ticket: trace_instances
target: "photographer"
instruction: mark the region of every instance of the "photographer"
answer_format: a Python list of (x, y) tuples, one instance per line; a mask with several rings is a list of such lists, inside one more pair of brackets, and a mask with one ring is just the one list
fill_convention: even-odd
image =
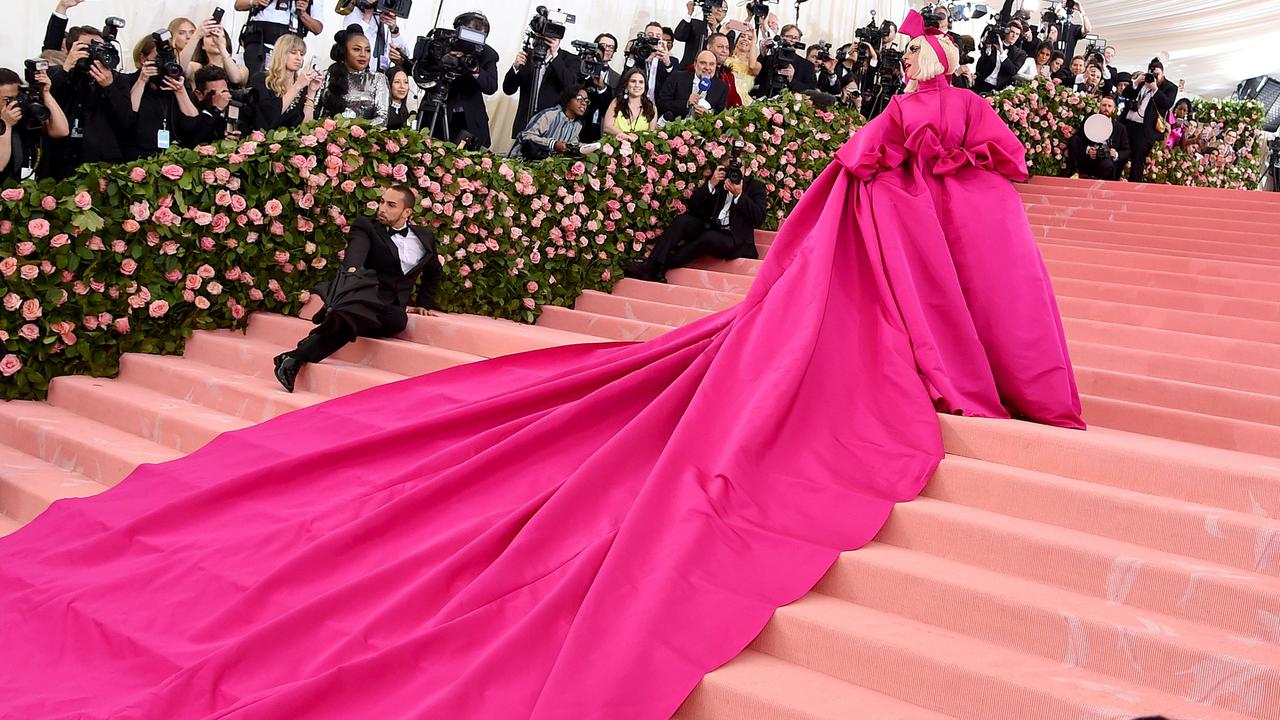
[(817, 88), (817, 77), (812, 64), (805, 60), (797, 51), (803, 47), (801, 42), (802, 34), (798, 26), (790, 24), (783, 27), (780, 36), (773, 40), (760, 58), (761, 70), (752, 94), (757, 99), (773, 97), (785, 89), (798, 93)]
[(49, 59), (55, 59), (59, 64), (65, 61), (66, 53), (72, 40), (67, 40), (69, 20), (68, 13), (70, 9), (82, 4), (85, 0), (59, 0), (47, 23), (45, 37), (42, 44), (42, 57)]
[(615, 91), (621, 76), (609, 66), (617, 49), (618, 41), (612, 34), (602, 33), (592, 42), (597, 46), (600, 56), (599, 61), (603, 66), (590, 77), (585, 77), (587, 73), (587, 54), (579, 54), (582, 64), (582, 79), (591, 97), (590, 105), (584, 120), (584, 125), (581, 137), (582, 142), (595, 142), (602, 137), (602, 125), (606, 111), (615, 96)]
[(235, 0), (234, 10), (250, 12), (249, 19), (241, 32), (240, 43), (243, 51), (244, 63), (251, 76), (263, 70), (268, 55), (282, 36), (292, 34), (304, 39), (308, 34), (321, 35), (324, 31), (324, 2), (315, 0)]
[[(216, 65), (210, 65), (201, 68), (196, 74), (194, 82), (195, 87), (194, 91), (199, 112), (193, 127), (187, 138), (190, 144), (195, 145), (215, 142), (223, 139), (240, 137), (244, 129), (246, 117), (240, 116), (231, 119), (229, 110), (232, 106), (232, 98), (227, 75), (224, 69)], [(233, 112), (239, 113), (241, 107), (237, 106)]]
[(1146, 74), (1134, 78), (1134, 87), (1129, 90), (1129, 109), (1123, 119), (1128, 133), (1131, 156), (1131, 164), (1129, 178), (1130, 182), (1142, 182), (1145, 176), (1146, 162), (1153, 148), (1164, 136), (1165, 117), (1172, 109), (1176, 101), (1178, 89), (1176, 85), (1165, 78), (1163, 64), (1157, 59), (1152, 59)]
[(669, 46), (663, 41), (663, 28), (660, 23), (650, 22), (645, 28), (643, 34), (632, 40), (627, 44), (624, 68), (640, 68), (644, 71), (648, 88), (648, 96), (651, 101), (655, 100), (658, 90), (665, 82), (673, 67)]
[(694, 73), (682, 70), (671, 73), (658, 95), (657, 108), (660, 116), (668, 122), (682, 118), (724, 112), (728, 101), (728, 87), (717, 75), (715, 54), (705, 50), (696, 57)]
[(1116, 99), (1112, 96), (1103, 96), (1098, 100), (1100, 114), (1107, 116), (1112, 122), (1112, 132), (1109, 140), (1102, 145), (1092, 142), (1085, 134), (1083, 122), (1068, 141), (1067, 177), (1077, 174), (1086, 177), (1107, 180), (1116, 180), (1120, 170), (1129, 158), (1130, 150), (1127, 131), (1123, 124), (1115, 118), (1116, 108)]
[(549, 108), (537, 114), (525, 129), (518, 134), (512, 156), (529, 160), (539, 160), (555, 155), (568, 155), (577, 154), (583, 117), (589, 105), (589, 95), (584, 85), (572, 85), (563, 92), (557, 107)]
[(251, 107), (253, 117), (250, 123), (252, 128), (268, 131), (280, 128), (294, 128), (315, 119), (317, 98), (323, 86), (323, 77), (317, 69), (304, 67), (307, 51), (306, 42), (296, 35), (285, 35), (278, 40), (267, 70), (254, 76), (250, 84), (251, 91), (256, 98)]
[[(713, 33), (721, 32), (721, 27), (727, 14), (727, 0), (704, 0), (698, 3), (691, 0), (687, 4), (687, 15), (675, 28), (673, 39), (684, 42), (684, 54), (678, 66), (687, 69), (695, 63), (698, 53), (705, 49), (707, 37)], [(705, 19), (699, 20), (693, 16), (700, 4), (703, 8)]]
[[(486, 43), (481, 49), (475, 64), (475, 69), (461, 74), (450, 86), (445, 106), (449, 113), (449, 125), (452, 137), (443, 138), (443, 125), (436, 126), (434, 134), (437, 138), (457, 142), (463, 131), (468, 132), (474, 139), (472, 148), (486, 148), (492, 145), (489, 116), (484, 98), (495, 94), (499, 90), (498, 71), (499, 54)], [(478, 12), (468, 12), (455, 17), (452, 27), (455, 32), (463, 28), (483, 33), (487, 37), (490, 32), (490, 23), (484, 15)], [(423, 101), (418, 110), (419, 117), (424, 117), (428, 98), (424, 96)], [(451, 52), (457, 58), (464, 54), (457, 49)]]
[(687, 211), (676, 217), (656, 243), (645, 261), (627, 261), (626, 276), (666, 283), (666, 274), (670, 269), (682, 267), (699, 258), (709, 256), (723, 259), (759, 257), (755, 242), (755, 231), (764, 224), (768, 205), (766, 190), (764, 184), (749, 176), (736, 154), (729, 154), (713, 171), (707, 184), (696, 189), (687, 202)]
[(70, 130), (67, 119), (52, 93), (47, 71), (39, 69), (45, 61), (28, 61), (27, 65), (28, 86), (23, 88), (19, 75), (10, 69), (0, 68), (0, 185), (13, 181), (20, 181), (33, 177), (43, 138), (58, 139), (68, 137)]
[[(120, 140), (130, 129), (134, 120), (127, 83), (113, 68), (119, 64), (119, 53), (104, 41), (103, 34), (96, 29), (85, 27), (68, 33), (68, 40), (72, 43), (62, 67), (51, 66), (48, 72), (53, 95), (66, 114), (71, 132), (66, 138), (50, 142), (41, 159), (37, 175), (62, 179), (70, 176), (81, 164), (99, 162), (119, 162), (125, 159)], [(103, 63), (109, 60), (112, 68)]]
[[(517, 109), (512, 128), (512, 138), (516, 137), (529, 123), (530, 117), (555, 104), (568, 88), (578, 83), (579, 61), (574, 54), (560, 51), (561, 38), (543, 36), (539, 39), (547, 47), (545, 59), (540, 65), (532, 62), (528, 52), (522, 50), (516, 54), (513, 65), (504, 76), (502, 90), (507, 95), (519, 94)], [(540, 78), (541, 84), (536, 98), (532, 97), (536, 82)]]
[(816, 44), (809, 47), (806, 54), (806, 58), (814, 68), (816, 75), (816, 88), (822, 92), (833, 95), (839, 95), (842, 89), (836, 58), (830, 54), (830, 45)]
[(135, 47), (133, 54), (134, 63), (139, 67), (130, 92), (133, 121), (128, 132), (123, 135), (122, 148), (126, 162), (159, 154), (174, 144), (189, 143), (189, 135), (195, 131), (199, 113), (186, 86), (185, 76), (166, 32), (145, 36)]
[(1016, 45), (1022, 35), (1023, 29), (1018, 21), (1012, 19), (1007, 27), (1002, 28), (998, 25), (991, 26), (984, 34), (982, 52), (976, 67), (976, 82), (973, 89), (980, 94), (987, 95), (1004, 89), (1010, 85), (1026, 63), (1027, 54)]
[(386, 75), (372, 69), (370, 65), (374, 61), (368, 40), (359, 24), (354, 24), (337, 34), (330, 55), (333, 62), (326, 75), (320, 100), (317, 104), (323, 116), (340, 116), (355, 119), (369, 120), (385, 128), (389, 106), (389, 87)]
[(1080, 39), (1092, 32), (1092, 26), (1081, 4), (1075, 0), (1066, 0), (1064, 7), (1066, 14), (1060, 23), (1061, 48), (1065, 55), (1069, 56), (1073, 55)]

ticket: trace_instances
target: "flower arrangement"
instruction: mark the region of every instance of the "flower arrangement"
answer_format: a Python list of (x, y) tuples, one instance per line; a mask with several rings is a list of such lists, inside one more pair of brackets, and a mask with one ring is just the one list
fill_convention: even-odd
[(824, 111), (800, 97), (789, 96), (716, 116), (670, 124), (630, 145), (609, 141), (595, 154), (527, 164), (486, 153), (464, 152), (409, 130), (386, 131), (347, 121), (328, 120), (298, 130), (257, 133), (243, 142), (170, 150), (155, 159), (115, 166), (89, 166), (67, 181), (27, 183), (0, 193), (0, 398), (42, 398), (52, 377), (64, 374), (113, 375), (124, 352), (178, 353), (194, 329), (242, 327), (251, 311), (297, 312), (316, 284), (330, 275), (344, 247), (348, 222), (375, 208), (383, 186), (404, 181), (420, 189), (419, 217), (434, 229), (445, 272), (437, 302), (445, 309), (533, 322), (541, 304), (570, 305), (584, 289), (610, 289), (625, 259), (641, 251), (683, 207), (707, 164), (741, 142), (774, 199), (769, 225), (776, 228), (860, 121), (852, 111)]
[[(1262, 171), (1264, 144), (1262, 140), (1263, 108), (1257, 101), (1199, 100), (1193, 104), (1194, 119), (1202, 126), (1212, 126), (1221, 134), (1216, 153), (1201, 153), (1158, 146), (1148, 158), (1147, 182), (1241, 189), (1255, 188)], [(1066, 170), (1067, 142), (1089, 116), (1098, 112), (1097, 100), (1041, 77), (1028, 84), (1013, 86), (991, 97), (990, 102), (1027, 148), (1027, 163), (1032, 175), (1064, 176)]]

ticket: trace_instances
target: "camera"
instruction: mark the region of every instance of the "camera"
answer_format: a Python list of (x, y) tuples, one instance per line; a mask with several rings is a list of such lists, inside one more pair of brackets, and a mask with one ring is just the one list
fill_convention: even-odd
[(572, 41), (572, 45), (579, 53), (579, 76), (582, 80), (587, 81), (597, 78), (607, 67), (598, 44), (593, 42), (578, 41)]
[(44, 59), (25, 60), (25, 77), (26, 83), (19, 88), (19, 94), (10, 102), (22, 111), (22, 129), (34, 131), (40, 131), (52, 116), (48, 107), (43, 103), (43, 89), (35, 78), (36, 73), (47, 70), (49, 64)]
[[(769, 3), (765, 0), (748, 0), (746, 7), (747, 12), (750, 17), (758, 22), (765, 20), (770, 13)], [(775, 4), (778, 0), (774, 0)]]
[(824, 62), (834, 59), (831, 53), (832, 45), (828, 42), (819, 42), (810, 47), (811, 49), (816, 48), (818, 52), (816, 56), (819, 61)]
[(110, 70), (116, 70), (120, 66), (121, 58), (119, 50), (114, 46), (120, 29), (124, 28), (126, 24), (123, 19), (116, 17), (107, 17), (102, 32), (103, 41), (92, 40), (86, 48), (88, 55), (77, 62), (75, 68), (78, 72), (87, 73), (95, 60)]
[(481, 31), (462, 25), (456, 30), (449, 28), (435, 28), (427, 35), (418, 38), (414, 49), (411, 76), (418, 85), (423, 86), (434, 83), (447, 85), (465, 74), (473, 73), (479, 68), (488, 36)]
[(181, 79), (185, 77), (184, 70), (178, 61), (176, 52), (171, 42), (171, 35), (169, 31), (164, 30), (152, 34), (151, 38), (155, 41), (156, 49), (156, 56), (153, 64), (156, 68), (161, 82), (165, 79)]
[(577, 17), (560, 11), (551, 12), (544, 6), (538, 6), (535, 10), (535, 14), (529, 25), (529, 30), (526, 36), (523, 51), (536, 66), (545, 63), (548, 50), (547, 41), (563, 39), (566, 31), (566, 24), (574, 24)]
[(855, 29), (855, 36), (857, 40), (868, 43), (874, 49), (880, 48), (884, 40), (888, 35), (889, 31), (887, 23), (876, 23), (876, 13), (873, 9), (871, 12), (871, 20), (866, 26), (860, 27)]
[[(340, 0), (335, 11), (340, 15), (347, 15), (355, 11), (366, 11), (371, 10), (379, 14), (386, 13), (394, 13), (400, 18), (407, 18), (410, 14), (412, 6), (412, 0)], [(292, 1), (281, 0), (277, 9), (286, 10), (293, 5)], [(278, 7), (282, 4), (286, 7)]]
[(702, 10), (704, 17), (709, 16), (716, 7), (724, 6), (725, 0), (695, 0), (695, 4)]
[(631, 43), (627, 55), (633, 59), (639, 65), (644, 65), (662, 42), (662, 38), (652, 37), (641, 31)]
[(942, 9), (949, 18), (949, 12), (944, 4), (928, 3), (918, 11), (923, 18), (924, 23), (927, 28), (941, 28), (941, 23), (937, 10)]
[(1156, 82), (1156, 77), (1155, 73), (1151, 72), (1147, 72), (1143, 74), (1144, 83), (1152, 83)]

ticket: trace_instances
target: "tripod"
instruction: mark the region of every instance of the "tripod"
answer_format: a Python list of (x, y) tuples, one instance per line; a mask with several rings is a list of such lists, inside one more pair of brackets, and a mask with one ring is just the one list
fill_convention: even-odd
[[(417, 130), (421, 132), (425, 131), (432, 137), (452, 141), (452, 135), (449, 123), (449, 114), (446, 108), (448, 95), (453, 79), (446, 75), (436, 81), (435, 85), (428, 90), (419, 108), (417, 120)], [(439, 129), (443, 134), (436, 134)]]

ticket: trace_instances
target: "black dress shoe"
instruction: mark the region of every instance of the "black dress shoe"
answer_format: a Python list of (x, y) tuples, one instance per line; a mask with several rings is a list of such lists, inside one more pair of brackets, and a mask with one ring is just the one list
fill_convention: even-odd
[(284, 353), (274, 358), (275, 370), (275, 377), (288, 392), (293, 393), (297, 376), (303, 364), (298, 359), (287, 353)]
[(651, 279), (653, 270), (652, 265), (647, 261), (633, 260), (629, 260), (624, 263), (624, 273), (626, 277), (645, 280)]

